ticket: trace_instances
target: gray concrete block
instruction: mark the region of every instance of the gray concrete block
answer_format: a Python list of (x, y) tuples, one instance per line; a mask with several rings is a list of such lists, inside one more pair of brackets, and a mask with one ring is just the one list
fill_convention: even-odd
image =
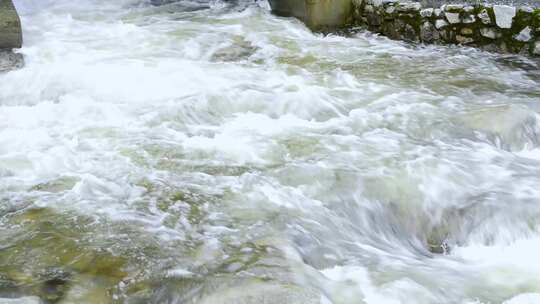
[(337, 28), (345, 26), (350, 20), (352, 13), (352, 4), (351, 0), (269, 0), (273, 12), (282, 16), (294, 16), (305, 22), (310, 28), (314, 29)]
[(11, 0), (0, 0), (0, 49), (5, 49), (20, 48), (22, 45), (22, 32), (20, 19), (14, 6)]

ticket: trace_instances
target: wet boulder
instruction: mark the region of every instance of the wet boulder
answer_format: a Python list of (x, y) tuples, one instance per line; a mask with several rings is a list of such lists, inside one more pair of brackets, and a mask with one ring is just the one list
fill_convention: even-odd
[(237, 61), (247, 59), (257, 51), (257, 48), (247, 41), (242, 38), (235, 38), (232, 43), (217, 50), (213, 53), (211, 58), (213, 62), (214, 61), (234, 62)]

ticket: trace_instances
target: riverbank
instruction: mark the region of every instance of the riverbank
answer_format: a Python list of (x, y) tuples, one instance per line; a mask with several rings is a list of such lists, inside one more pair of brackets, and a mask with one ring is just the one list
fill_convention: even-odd
[(354, 10), (353, 25), (365, 27), (374, 32), (382, 34), (390, 38), (414, 42), (441, 44), (454, 44), (478, 47), (485, 50), (507, 53), (516, 53), (540, 56), (540, 9), (535, 9), (529, 6), (522, 6), (518, 7), (503, 5), (481, 5), (445, 4), (439, 7), (431, 8), (424, 8), (420, 3), (408, 2), (385, 2), (377, 0), (353, 0)]
[[(364, 28), (396, 40), (403, 40), (417, 43), (434, 44), (463, 45), (477, 47), (485, 50), (506, 53), (515, 53), (536, 56), (540, 56), (540, 9), (529, 5), (529, 2), (515, 2), (524, 4), (517, 6), (494, 4), (479, 4), (465, 1), (451, 4), (447, 1), (428, 0), (419, 2), (371, 0), (352, 0), (352, 4), (346, 1), (339, 1), (341, 11), (331, 10), (325, 10), (331, 18), (320, 19), (320, 11), (326, 8), (326, 1), (309, 2), (302, 0), (298, 0), (291, 3), (306, 3), (303, 11), (301, 5), (296, 5), (294, 10), (290, 10), (290, 15), (298, 17), (314, 30), (327, 30), (331, 28)], [(281, 15), (286, 15), (281, 0), (274, 0), (270, 2), (274, 10)], [(318, 11), (317, 15), (311, 12)]]

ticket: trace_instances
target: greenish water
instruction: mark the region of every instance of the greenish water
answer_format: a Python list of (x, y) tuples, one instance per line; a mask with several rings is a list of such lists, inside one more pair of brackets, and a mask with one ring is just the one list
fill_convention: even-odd
[(260, 303), (537, 303), (540, 298), (540, 264), (536, 256), (540, 245), (540, 124), (539, 62), (524, 57), (493, 54), (467, 48), (410, 45), (362, 32), (347, 37), (313, 34), (296, 20), (271, 16), (265, 3), (228, 5), (222, 2), (187, 2), (158, 6), (139, 0), (17, 1), (25, 32), (25, 68), (0, 75), (0, 299), (25, 297), (31, 303)]

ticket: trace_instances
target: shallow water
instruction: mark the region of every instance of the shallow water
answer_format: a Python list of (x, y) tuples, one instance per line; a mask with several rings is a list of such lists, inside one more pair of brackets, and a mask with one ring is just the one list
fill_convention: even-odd
[(540, 63), (523, 57), (492, 54), (468, 48), (407, 45), (363, 32), (347, 37), (313, 34), (296, 20), (271, 16), (266, 3), (231, 5), (217, 1), (201, 4), (197, 1), (155, 6), (141, 0), (16, 0), (25, 30), (25, 68), (0, 75), (0, 297), (36, 296), (49, 303), (540, 303), (540, 115)]

